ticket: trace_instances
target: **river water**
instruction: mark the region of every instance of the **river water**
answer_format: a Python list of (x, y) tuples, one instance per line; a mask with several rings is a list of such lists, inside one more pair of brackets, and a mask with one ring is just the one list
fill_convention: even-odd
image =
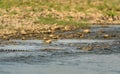
[[(99, 38), (94, 39), (90, 38), (86, 39), (63, 39), (54, 41), (50, 44), (44, 44), (42, 40), (16, 40), (4, 41), (3, 44), (0, 44), (0, 74), (68, 74), (66, 73), (71, 74), (120, 74), (120, 41), (119, 37), (120, 33), (120, 26), (116, 25), (117, 26), (102, 27), (98, 26), (94, 26), (91, 28), (93, 33), (90, 34), (92, 34), (98, 30), (99, 29), (104, 29), (108, 34), (109, 32), (109, 31), (119, 36), (109, 39), (105, 39)], [(93, 50), (90, 51), (82, 50), (82, 48), (86, 47), (90, 47), (91, 45)]]

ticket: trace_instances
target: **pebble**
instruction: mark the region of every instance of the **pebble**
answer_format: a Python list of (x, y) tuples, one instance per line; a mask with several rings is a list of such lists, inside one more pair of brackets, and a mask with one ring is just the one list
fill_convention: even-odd
[(3, 39), (8, 40), (9, 40), (7, 36), (3, 36)]
[(82, 47), (82, 50), (90, 51), (94, 48), (91, 46), (85, 46), (87, 47)]
[(70, 26), (66, 26), (64, 27), (65, 31), (67, 31), (71, 30), (71, 27)]
[(83, 33), (90, 33), (90, 29), (85, 29), (84, 28)]
[(83, 38), (84, 36), (85, 35), (81, 33), (80, 36), (80, 38)]
[(50, 39), (43, 41), (47, 44), (51, 44), (52, 42), (52, 40)]
[(22, 36), (22, 40), (25, 40), (27, 38), (23, 37)]
[(24, 31), (26, 30), (21, 30), (21, 32), (20, 33), (24, 35), (28, 33)]
[(107, 38), (111, 37), (108, 35), (110, 34), (106, 34), (102, 37)]

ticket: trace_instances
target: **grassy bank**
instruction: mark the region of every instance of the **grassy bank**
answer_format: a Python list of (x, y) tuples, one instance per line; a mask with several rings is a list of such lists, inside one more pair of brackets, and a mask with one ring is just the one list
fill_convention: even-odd
[[(120, 0), (111, 0), (113, 1), (105, 0), (8, 0), (1, 0), (0, 3), (0, 13), (1, 17), (6, 15), (12, 19), (14, 19), (15, 16), (17, 20), (18, 19), (21, 17), (22, 20), (24, 19), (24, 20), (28, 19), (32, 20), (36, 23), (51, 24), (74, 24), (72, 25), (76, 24), (78, 25), (82, 23), (105, 23), (104, 20), (106, 21), (107, 19), (108, 23), (120, 23), (118, 20), (120, 16)], [(10, 21), (11, 23), (12, 25), (12, 21)], [(18, 17), (19, 15), (20, 17)], [(7, 20), (6, 18), (5, 20)], [(7, 23), (9, 23), (8, 21)], [(21, 21), (20, 23), (22, 23)]]
[(25, 31), (29, 30), (33, 31), (37, 29), (42, 30), (41, 28), (45, 29), (46, 25), (50, 25), (49, 26), (58, 24), (59, 25), (67, 25), (72, 26), (70, 25), (85, 26), (91, 24), (120, 24), (120, 0), (111, 0), (113, 1), (105, 0), (0, 0), (0, 33), (2, 36), (8, 34), (15, 33), (21, 30), (25, 30)]

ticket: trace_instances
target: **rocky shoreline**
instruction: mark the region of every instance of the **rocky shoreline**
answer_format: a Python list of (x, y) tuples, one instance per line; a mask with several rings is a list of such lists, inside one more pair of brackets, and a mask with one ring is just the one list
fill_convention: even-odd
[[(94, 38), (109, 39), (116, 38), (120, 38), (120, 35), (118, 34), (104, 32), (106, 31), (103, 28), (103, 30), (101, 29), (95, 32), (94, 35), (95, 36), (93, 36), (91, 27), (87, 26), (87, 27), (74, 26), (68, 25), (70, 26), (66, 25), (45, 25), (41, 26), (35, 25), (34, 26), (30, 26), (14, 29), (10, 30), (6, 29), (0, 30), (0, 39), (3, 40), (21, 39), (22, 40), (34, 40), (32, 39), (44, 40), (44, 42), (49, 44), (50, 42), (51, 44), (52, 40), (61, 39), (87, 39), (91, 38), (96, 39)], [(102, 27), (105, 28), (103, 27), (110, 27), (106, 25), (106, 26), (104, 25), (100, 27)]]
[(15, 39), (23, 39), (21, 40), (30, 39), (45, 39), (43, 40), (50, 39), (57, 39), (64, 38), (64, 36), (55, 34), (58, 32), (62, 32), (61, 33), (63, 32), (75, 30), (80, 27), (74, 26), (69, 26), (65, 25), (67, 26), (59, 25), (43, 25), (39, 26), (35, 25), (36, 26), (29, 26), (21, 28), (14, 29), (10, 30), (6, 29), (0, 30), (0, 39), (6, 40)]
[[(58, 11), (57, 9), (51, 8), (49, 9), (42, 7), (42, 10), (39, 10), (39, 7), (37, 8), (31, 6), (27, 6), (23, 7), (24, 6), (14, 7), (14, 6), (12, 7), (7, 9), (3, 8), (0, 8), (0, 39), (2, 40), (19, 39), (25, 40), (28, 39), (36, 39), (49, 40), (49, 41), (46, 42), (49, 43), (52, 41), (50, 40), (48, 39), (52, 39), (75, 38), (86, 38), (87, 34), (88, 36), (90, 32), (89, 26), (92, 25), (100, 25), (104, 26), (109, 25), (115, 25), (120, 24), (120, 20), (119, 11), (117, 11), (115, 12), (119, 15), (113, 15), (113, 13), (106, 15), (101, 11), (96, 8), (91, 8), (86, 10), (86, 12), (81, 12), (73, 10), (69, 11)], [(69, 32), (78, 30), (79, 29), (83, 30), (80, 32), (76, 32), (71, 34), (67, 34), (66, 36), (65, 32)], [(110, 37), (109, 34), (107, 34), (103, 32), (103, 38), (108, 38)], [(101, 32), (102, 34), (102, 31)]]

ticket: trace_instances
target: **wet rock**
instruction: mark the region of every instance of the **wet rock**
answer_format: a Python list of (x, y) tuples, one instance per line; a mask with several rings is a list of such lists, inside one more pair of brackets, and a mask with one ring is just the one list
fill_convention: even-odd
[(92, 46), (84, 46), (86, 47), (82, 47), (81, 49), (86, 51), (90, 51), (94, 49), (93, 48)]
[(52, 30), (48, 30), (50, 29), (41, 31), (42, 34), (51, 34), (52, 32)]
[(23, 37), (22, 36), (22, 40), (25, 40), (27, 38)]
[(9, 40), (10, 39), (6, 36), (3, 36), (4, 41), (5, 40)]
[(56, 48), (45, 48), (47, 49), (42, 49), (42, 51), (57, 51), (62, 49)]
[(48, 39), (43, 41), (47, 44), (51, 44), (52, 42), (52, 40), (50, 39)]
[(90, 33), (90, 29), (85, 29), (84, 28), (83, 33)]
[(44, 37), (43, 40), (47, 40), (47, 37)]
[(54, 34), (50, 34), (49, 37), (53, 39), (58, 39), (59, 37), (59, 36)]
[(114, 34), (112, 34), (111, 37), (116, 37), (116, 35)]
[(83, 38), (84, 36), (84, 34), (82, 33), (78, 34), (81, 36), (78, 37)]
[(109, 34), (104, 34), (103, 37), (105, 38), (109, 38), (110, 37)]
[(101, 33), (99, 34), (104, 33), (106, 32), (103, 30), (99, 30), (98, 33)]
[(55, 36), (56, 35), (50, 34), (49, 37), (54, 38)]

